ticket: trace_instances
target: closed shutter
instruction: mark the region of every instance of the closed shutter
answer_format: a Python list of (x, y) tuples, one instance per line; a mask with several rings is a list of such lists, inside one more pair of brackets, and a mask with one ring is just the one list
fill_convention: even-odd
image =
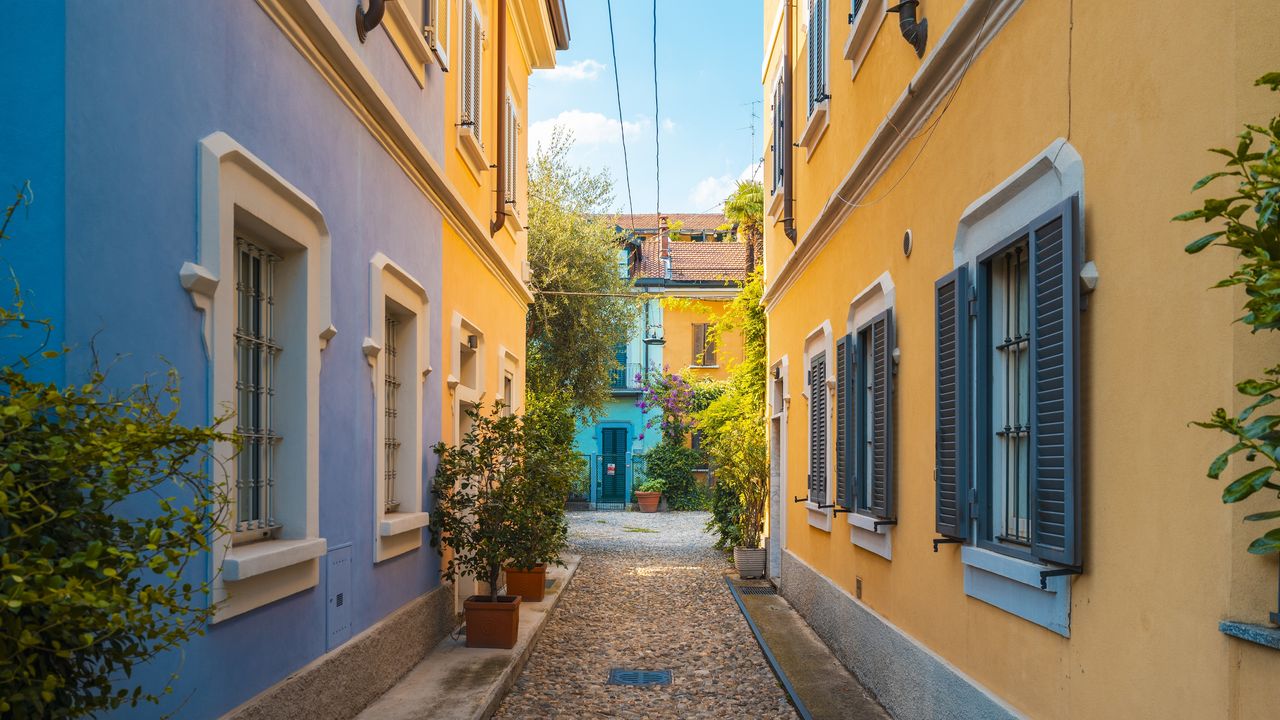
[(851, 334), (838, 339), (836, 345), (836, 492), (836, 501), (841, 507), (853, 509), (854, 505), (853, 484), (857, 465), (854, 438), (856, 424), (855, 415), (855, 338)]
[(871, 406), (869, 415), (870, 425), (867, 432), (870, 452), (868, 511), (878, 518), (892, 518), (894, 510), (893, 440), (893, 374), (894, 370), (893, 351), (894, 346), (892, 309), (887, 309), (870, 322), (868, 331), (869, 346), (867, 350), (868, 367), (867, 376), (870, 387), (869, 399)]
[(817, 78), (817, 48), (818, 42), (816, 5), (818, 5), (818, 0), (809, 0), (808, 55), (808, 100), (807, 113), (811, 115), (815, 105)]
[(706, 326), (703, 324), (695, 323), (691, 325), (692, 331), (692, 340), (691, 344), (692, 350), (692, 361), (694, 366), (703, 365), (702, 358), (705, 342), (705, 332)]
[(1031, 414), (1032, 553), (1047, 562), (1076, 566), (1081, 564), (1080, 539), (1081, 480), (1079, 476), (1079, 419), (1077, 414), (1079, 386), (1079, 294), (1077, 285), (1081, 248), (1075, 236), (1075, 198), (1070, 198), (1032, 224), (1029, 236), (1032, 301), (1031, 382), (1033, 387)]
[[(715, 342), (708, 330), (704, 330), (703, 360), (703, 364), (709, 366), (717, 366), (716, 346)], [(709, 328), (708, 325), (703, 327)]]
[(935, 525), (937, 533), (946, 537), (964, 539), (968, 537), (969, 522), (967, 496), (969, 487), (968, 458), (969, 425), (968, 402), (968, 326), (967, 307), (968, 287), (966, 267), (961, 266), (935, 283), (936, 341), (935, 481), (936, 485)]
[(517, 117), (512, 99), (507, 97), (505, 111), (506, 115), (505, 162), (504, 190), (506, 202), (514, 204), (516, 199), (516, 184), (518, 137)]
[(775, 195), (782, 186), (785, 173), (785, 164), (786, 140), (784, 133), (785, 108), (784, 81), (786, 65), (784, 60), (779, 80), (775, 88), (774, 105), (773, 148), (772, 156), (774, 172), (773, 173), (772, 191)]
[(462, 104), (461, 111), (462, 122), (473, 128), (472, 77), (473, 72), (472, 59), (473, 29), (474, 25), (472, 20), (473, 12), (472, 5), (464, 0), (461, 21), (461, 73), (460, 82), (462, 95), (461, 100)]
[(809, 375), (810, 404), (810, 455), (809, 500), (819, 504), (825, 504), (827, 500), (827, 447), (828, 427), (827, 423), (826, 362), (825, 355), (820, 353), (811, 360)]

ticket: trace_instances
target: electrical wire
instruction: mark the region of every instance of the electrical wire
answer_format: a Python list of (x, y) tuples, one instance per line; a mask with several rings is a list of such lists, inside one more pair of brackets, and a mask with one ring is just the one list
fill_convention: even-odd
[(620, 88), (619, 73), (611, 1), (607, 1), (612, 58), (615, 81), (615, 93), (617, 102), (618, 116), (624, 160), (624, 173), (626, 184), (629, 213), (632, 233), (635, 233), (634, 216), (634, 209), (629, 171), (629, 163), (626, 142)]
[[(927, 130), (909, 138), (908, 142), (924, 134), (924, 140), (906, 168), (893, 184), (880, 196), (874, 200), (863, 202), (853, 202), (842, 197), (837, 190), (832, 197), (851, 208), (869, 207), (886, 199), (899, 185), (911, 171), (929, 144), (934, 134), (958, 93), (982, 45), (981, 41), (975, 40), (974, 46), (955, 85), (937, 117)], [(989, 1), (977, 37), (981, 39), (987, 27), (994, 2)], [(900, 129), (890, 122), (890, 126), (902, 134)]]
[(660, 143), (661, 123), (659, 109), (658, 51), (657, 0), (652, 1), (652, 18), (653, 22), (652, 33), (654, 96), (655, 113), (654, 117), (655, 139), (655, 213), (660, 217), (661, 198)]

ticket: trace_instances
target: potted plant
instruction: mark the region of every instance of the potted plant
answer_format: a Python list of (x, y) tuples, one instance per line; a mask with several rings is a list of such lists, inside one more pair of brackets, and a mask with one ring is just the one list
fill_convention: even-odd
[(657, 511), (666, 482), (660, 478), (650, 477), (635, 487), (634, 493), (640, 512), (653, 513)]
[(525, 459), (525, 472), (507, 482), (514, 505), (510, 521), (513, 526), (522, 528), (522, 541), (511, 548), (511, 554), (505, 567), (508, 594), (520, 596), (525, 602), (538, 602), (544, 599), (548, 563), (562, 564), (560, 554), (567, 545), (568, 527), (565, 517), (565, 503), (575, 480), (585, 472), (585, 459), (569, 449), (573, 448), (576, 423), (569, 400), (562, 394), (529, 394), (526, 404), (526, 413), (520, 423)]
[(431, 544), (442, 554), (446, 544), (452, 552), (442, 572), (446, 580), (454, 581), (462, 575), (470, 575), (487, 582), (487, 595), (472, 595), (464, 601), (467, 647), (514, 648), (519, 628), (520, 596), (499, 595), (499, 573), (506, 561), (527, 556), (527, 540), (522, 527), (532, 509), (522, 509), (519, 499), (525, 464), (519, 417), (499, 413), (499, 404), (492, 415), (482, 414), (478, 408), (468, 411), (473, 425), (456, 447), (440, 443), (433, 448), (439, 459), (432, 487), (436, 507), (430, 516)]

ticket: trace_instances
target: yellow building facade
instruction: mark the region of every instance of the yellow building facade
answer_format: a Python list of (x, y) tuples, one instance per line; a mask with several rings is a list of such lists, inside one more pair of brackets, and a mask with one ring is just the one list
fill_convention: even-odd
[(1267, 501), (1222, 505), (1220, 484), (1203, 477), (1209, 461), (1225, 448), (1222, 436), (1187, 425), (1220, 406), (1239, 406), (1232, 384), (1274, 362), (1276, 344), (1233, 325), (1241, 298), (1207, 289), (1233, 267), (1228, 253), (1187, 257), (1181, 247), (1199, 234), (1168, 219), (1200, 203), (1189, 185), (1218, 166), (1204, 149), (1229, 144), (1244, 122), (1262, 123), (1275, 114), (1274, 95), (1252, 82), (1280, 65), (1273, 3), (1076, 3), (1021, 0), (925, 0), (890, 9), (886, 0), (766, 0), (762, 80), (770, 134), (766, 141), (766, 304), (769, 321), (771, 454), (770, 572), (793, 605), (892, 713), (901, 717), (1174, 718), (1264, 718), (1280, 708), (1280, 641), (1268, 615), (1277, 612), (1277, 562), (1244, 552), (1257, 527), (1240, 521)]

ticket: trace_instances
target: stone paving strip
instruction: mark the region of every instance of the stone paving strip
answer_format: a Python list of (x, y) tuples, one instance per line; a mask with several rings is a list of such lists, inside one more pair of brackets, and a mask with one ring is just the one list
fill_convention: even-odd
[[(793, 718), (797, 717), (722, 579), (729, 567), (725, 556), (712, 548), (713, 537), (703, 531), (708, 513), (570, 512), (571, 553), (583, 556), (573, 582), (554, 611), (526, 667), (495, 716), (502, 719), (603, 717), (631, 719), (668, 718)], [(672, 684), (640, 687), (608, 684), (610, 669), (671, 670)]]

